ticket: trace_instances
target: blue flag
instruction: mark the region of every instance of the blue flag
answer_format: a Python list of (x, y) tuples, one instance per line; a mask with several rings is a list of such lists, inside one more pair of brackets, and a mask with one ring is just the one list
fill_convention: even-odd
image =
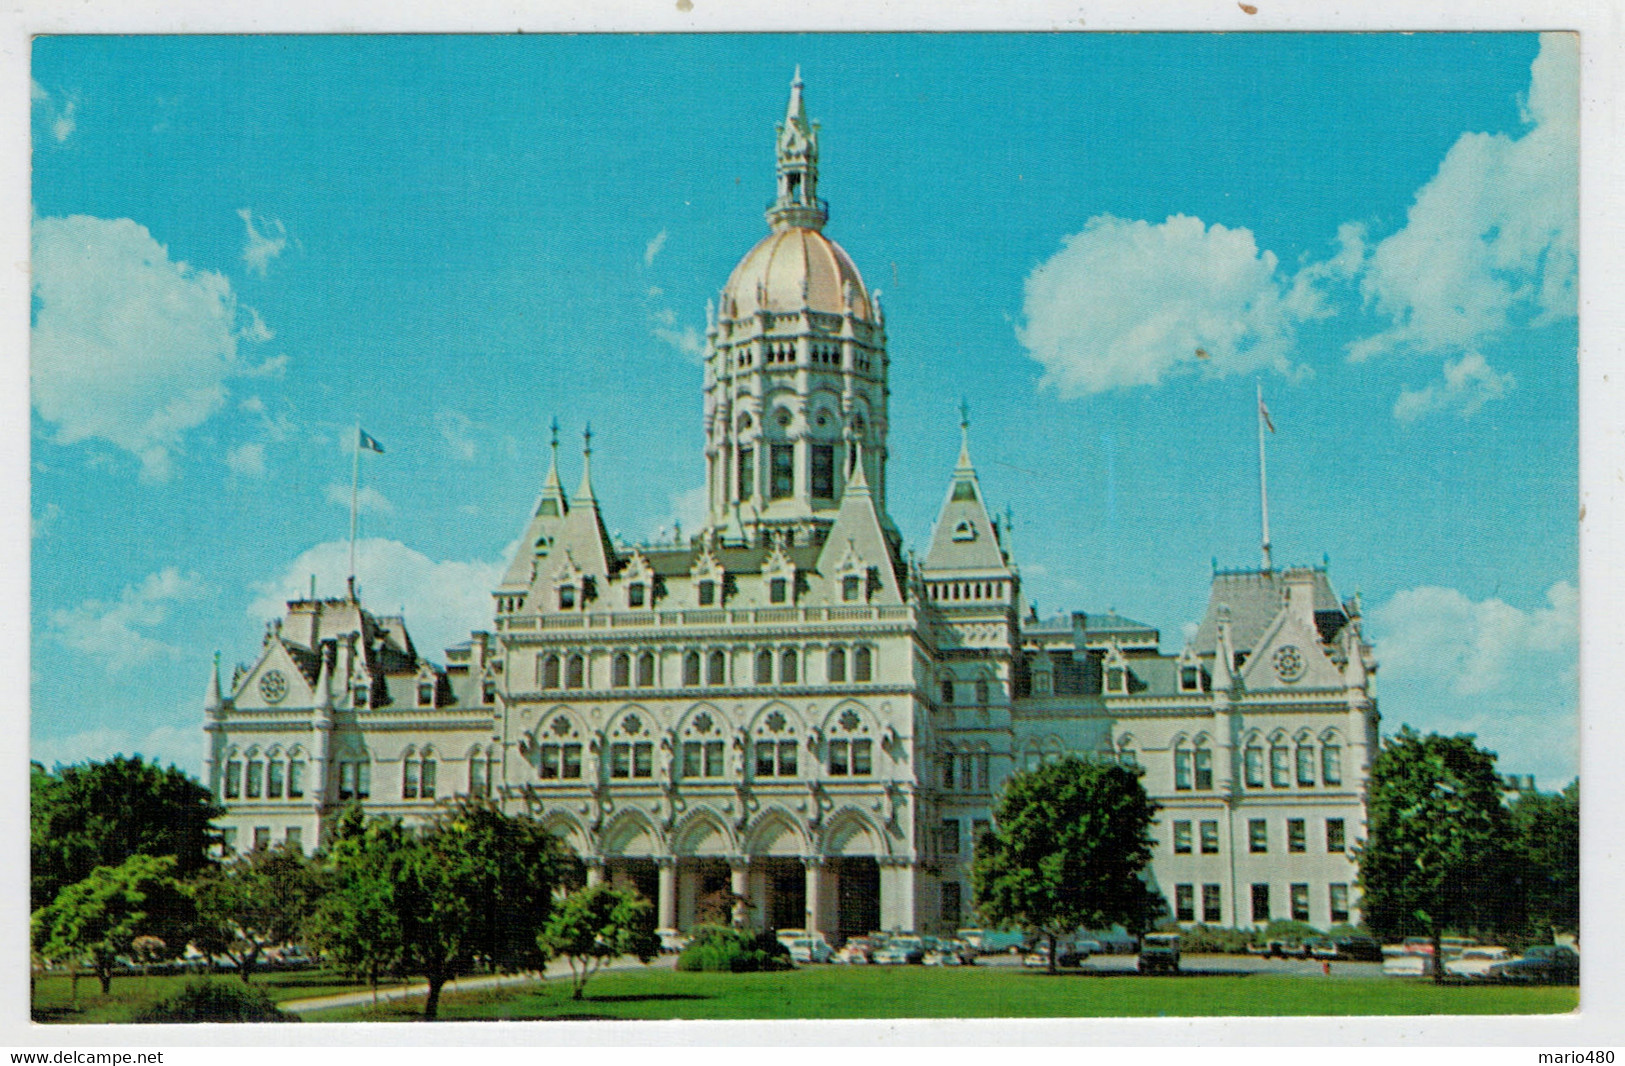
[(385, 450), (378, 441), (363, 430), (358, 429), (359, 436), (358, 441), (358, 448), (369, 450), (382, 454)]

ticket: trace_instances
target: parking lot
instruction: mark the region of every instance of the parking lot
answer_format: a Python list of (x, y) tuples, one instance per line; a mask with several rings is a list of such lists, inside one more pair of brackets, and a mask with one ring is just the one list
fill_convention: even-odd
[[(1232, 976), (1256, 974), (1288, 975), (1321, 978), (1327, 976), (1319, 960), (1280, 959), (1246, 955), (1187, 955), (1182, 956), (1179, 971), (1184, 976)], [(1065, 972), (1121, 975), (1135, 973), (1137, 955), (1094, 955), (1075, 969)], [(1332, 961), (1329, 966), (1330, 977), (1383, 977), (1381, 962)], [(1006, 954), (981, 956), (975, 965), (982, 967), (1021, 967), (1021, 957)]]

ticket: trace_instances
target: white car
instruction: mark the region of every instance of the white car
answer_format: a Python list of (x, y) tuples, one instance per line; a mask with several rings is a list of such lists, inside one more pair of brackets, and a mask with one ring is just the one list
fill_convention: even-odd
[(1491, 967), (1496, 963), (1506, 961), (1512, 957), (1507, 948), (1496, 946), (1476, 946), (1464, 948), (1459, 958), (1447, 959), (1444, 972), (1451, 975), (1480, 979), (1486, 978)]
[(805, 935), (789, 936), (780, 935), (778, 939), (788, 950), (794, 962), (804, 964), (818, 964), (831, 962), (835, 955), (835, 951), (822, 936)]

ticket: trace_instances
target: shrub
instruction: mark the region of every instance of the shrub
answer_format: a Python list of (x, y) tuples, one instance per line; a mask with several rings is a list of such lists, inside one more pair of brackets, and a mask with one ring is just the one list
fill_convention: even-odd
[(1258, 942), (1267, 942), (1272, 940), (1299, 941), (1323, 937), (1323, 933), (1318, 929), (1306, 923), (1294, 920), (1278, 919), (1270, 922), (1261, 935), (1257, 937)]
[(298, 1018), (281, 1012), (262, 988), (245, 985), (237, 981), (198, 979), (190, 982), (179, 992), (159, 1002), (137, 1015), (136, 1021), (158, 1023), (218, 1022), (296, 1022)]
[(698, 929), (679, 957), (677, 970), (695, 972), (759, 972), (791, 969), (792, 963), (788, 951), (771, 931), (756, 932), (714, 926)]
[(1180, 933), (1180, 944), (1182, 952), (1189, 954), (1245, 954), (1249, 944), (1253, 942), (1253, 931), (1199, 924), (1191, 927), (1168, 930)]

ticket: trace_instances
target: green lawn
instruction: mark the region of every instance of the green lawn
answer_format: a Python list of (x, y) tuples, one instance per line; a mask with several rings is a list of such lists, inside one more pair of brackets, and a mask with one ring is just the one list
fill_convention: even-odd
[[(120, 976), (113, 980), (110, 994), (104, 997), (94, 976), (81, 977), (76, 1008), (72, 1002), (69, 977), (52, 975), (36, 980), (32, 1008), (33, 1019), (38, 1022), (84, 1024), (130, 1022), (138, 1012), (178, 991), (197, 976)], [(252, 984), (265, 989), (274, 1001), (366, 990), (368, 986), (347, 975), (329, 971), (308, 970), (304, 971), (260, 972), (253, 977)], [(212, 979), (237, 981), (235, 974), (221, 974)]]
[[(1576, 987), (1444, 986), (1393, 978), (1320, 978), (1270, 975), (1149, 977), (1130, 975), (1049, 974), (1000, 968), (822, 967), (775, 974), (717, 974), (640, 971), (610, 972), (593, 978), (584, 1001), (571, 1001), (567, 981), (449, 994), (441, 1002), (442, 1019), (844, 1019), (914, 1017), (1063, 1017), (1492, 1014), (1561, 1013), (1577, 1009)], [(420, 999), (307, 1014), (307, 1021), (403, 1021), (421, 1017)]]

